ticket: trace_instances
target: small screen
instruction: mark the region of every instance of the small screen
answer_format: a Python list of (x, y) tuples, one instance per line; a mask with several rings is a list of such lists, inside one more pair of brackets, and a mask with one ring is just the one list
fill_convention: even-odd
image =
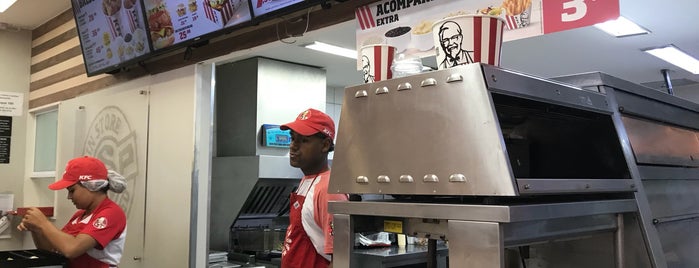
[(279, 125), (264, 124), (262, 127), (262, 136), (263, 146), (273, 147), (288, 148), (291, 142), (291, 135), (289, 130), (281, 130)]

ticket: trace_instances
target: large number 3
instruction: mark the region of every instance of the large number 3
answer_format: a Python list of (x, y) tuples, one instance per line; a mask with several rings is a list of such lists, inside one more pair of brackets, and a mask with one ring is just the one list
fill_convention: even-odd
[(587, 6), (584, 1), (585, 0), (571, 0), (573, 1), (564, 2), (563, 4), (563, 8), (566, 9), (570, 9), (572, 8), (576, 10), (572, 13), (565, 13), (561, 14), (561, 16), (562, 22), (566, 22), (575, 21), (581, 19), (586, 15), (587, 11)]

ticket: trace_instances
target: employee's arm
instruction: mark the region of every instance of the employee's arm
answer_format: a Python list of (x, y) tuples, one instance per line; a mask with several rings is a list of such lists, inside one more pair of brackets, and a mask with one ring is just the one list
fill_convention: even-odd
[(86, 251), (97, 246), (97, 241), (92, 237), (86, 234), (79, 234), (75, 236), (65, 233), (58, 229), (50, 223), (49, 224), (41, 227), (41, 231), (46, 240), (52, 245), (54, 249), (66, 257), (70, 259), (83, 255)]
[(74, 236), (63, 232), (57, 228), (46, 219), (42, 212), (35, 208), (30, 208), (21, 223), (20, 227), (31, 231), (35, 243), (39, 248), (49, 250), (55, 250), (62, 254), (68, 258), (74, 258), (84, 254), (87, 250), (96, 246), (98, 242), (89, 235), (81, 234)]

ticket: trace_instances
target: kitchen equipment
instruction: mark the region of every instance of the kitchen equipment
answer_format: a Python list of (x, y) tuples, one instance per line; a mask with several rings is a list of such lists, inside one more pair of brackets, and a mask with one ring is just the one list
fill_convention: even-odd
[[(560, 78), (573, 85), (482, 64), (471, 64), (463, 66), (346, 88), (329, 191), (335, 193), (370, 194), (389, 194), (397, 199), (365, 202), (331, 202), (329, 209), (334, 215), (335, 239), (334, 266), (339, 267), (357, 267), (353, 246), (356, 232), (386, 231), (424, 238), (448, 241), (450, 266), (489, 267), (520, 267), (518, 262), (506, 262), (505, 252), (517, 252), (515, 257), (553, 267), (698, 267), (689, 257), (697, 248), (696, 207), (699, 190), (696, 156), (698, 151), (699, 106), (616, 78), (597, 75), (598, 80)], [(428, 250), (428, 265), (434, 265), (435, 250)]]

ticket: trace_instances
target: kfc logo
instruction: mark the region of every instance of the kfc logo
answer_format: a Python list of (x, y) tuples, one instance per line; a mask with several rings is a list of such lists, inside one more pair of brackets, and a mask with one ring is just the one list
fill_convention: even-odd
[(92, 175), (80, 175), (78, 179), (81, 181), (85, 181), (90, 180), (92, 179)]

